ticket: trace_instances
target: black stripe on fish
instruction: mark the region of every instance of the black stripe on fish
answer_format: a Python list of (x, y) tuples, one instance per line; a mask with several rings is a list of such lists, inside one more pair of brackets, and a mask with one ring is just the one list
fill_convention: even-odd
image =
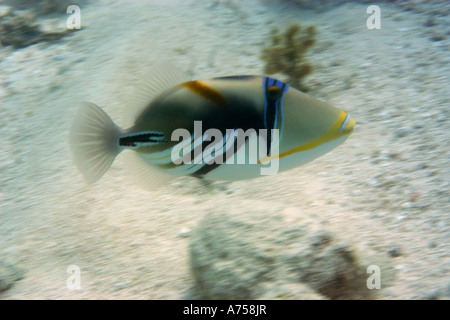
[(164, 138), (164, 133), (156, 131), (149, 131), (147, 132), (140, 132), (134, 133), (119, 137), (119, 146), (130, 148), (134, 148), (138, 147), (149, 146), (156, 144), (168, 142)]
[[(277, 100), (272, 97), (269, 91), (269, 89), (273, 87), (273, 84), (269, 84), (271, 79), (272, 78), (266, 77), (264, 87), (265, 99), (266, 103), (265, 108), (264, 121), (265, 127), (269, 133), (275, 127), (275, 123), (277, 111)], [(267, 144), (268, 156), (271, 152), (271, 134), (268, 134), (266, 142)]]
[(223, 151), (222, 157), (224, 156), (222, 164), (215, 163), (215, 162), (211, 164), (205, 164), (196, 171), (190, 175), (198, 178), (202, 178), (207, 174), (217, 168), (221, 165), (226, 164), (226, 162), (229, 158), (234, 157), (237, 152), (241, 147), (245, 148), (245, 144), (246, 144), (249, 138), (249, 137), (246, 136), (243, 142), (243, 145), (239, 145), (236, 143), (237, 139), (235, 138), (233, 142), (233, 152), (229, 154), (229, 153), (226, 152), (226, 140), (224, 140), (222, 148), (223, 147), (224, 153)]
[(276, 129), (279, 119), (281, 120), (280, 127), (281, 131), (283, 131), (284, 120), (284, 116), (282, 108), (282, 98), (285, 92), (287, 84), (279, 80), (272, 78), (268, 77), (264, 77), (264, 82), (263, 87), (265, 98), (264, 123), (266, 129), (268, 133), (267, 140), (267, 145), (268, 155), (272, 154), (271, 153), (271, 145), (272, 139), (271, 135), (272, 129)]

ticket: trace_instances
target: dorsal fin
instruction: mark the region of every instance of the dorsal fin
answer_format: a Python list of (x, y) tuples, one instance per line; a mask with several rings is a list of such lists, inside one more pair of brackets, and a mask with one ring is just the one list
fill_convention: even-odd
[(133, 126), (136, 120), (153, 99), (163, 92), (181, 83), (186, 82), (191, 80), (187, 73), (167, 62), (162, 62), (147, 71), (140, 85), (139, 85), (134, 89), (123, 110), (123, 119), (125, 127), (129, 127)]

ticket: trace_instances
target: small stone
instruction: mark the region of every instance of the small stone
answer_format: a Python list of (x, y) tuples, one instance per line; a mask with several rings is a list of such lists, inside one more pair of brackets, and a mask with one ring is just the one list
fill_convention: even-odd
[(423, 170), (428, 168), (428, 165), (427, 165), (423, 163), (419, 163), (417, 164), (415, 169), (418, 170)]
[(428, 245), (429, 248), (433, 248), (437, 247), (437, 246), (436, 242), (432, 241), (431, 240), (428, 244)]
[(394, 258), (398, 257), (402, 255), (400, 248), (396, 247), (393, 248), (388, 250), (389, 257), (390, 256)]
[(8, 6), (4, 5), (0, 5), (0, 18), (1, 18), (10, 14), (12, 10), (12, 8)]
[(429, 17), (425, 23), (424, 22), (424, 26), (429, 27), (436, 26), (438, 24), (436, 20), (437, 19), (432, 18), (434, 17)]
[(120, 282), (115, 284), (113, 290), (115, 291), (119, 291), (127, 288), (131, 286), (130, 282), (126, 281), (122, 282)]
[(435, 300), (439, 299), (439, 298), (441, 294), (441, 290), (439, 289), (435, 289), (433, 290), (427, 294), (425, 298), (429, 300)]
[(414, 121), (412, 125), (413, 129), (420, 129), (424, 128), (425, 125), (424, 125), (422, 121)]
[(431, 40), (434, 41), (441, 41), (446, 39), (446, 36), (439, 33), (433, 33), (432, 37), (431, 35)]
[(156, 281), (154, 284), (154, 287), (164, 287), (162, 286), (166, 285), (166, 281), (164, 280), (158, 280), (160, 281)]
[(190, 236), (191, 230), (189, 229), (190, 228), (182, 227), (178, 234), (178, 237), (182, 238), (186, 238)]
[(409, 201), (404, 203), (401, 205), (402, 208), (409, 209), (413, 208), (415, 206), (410, 202)]

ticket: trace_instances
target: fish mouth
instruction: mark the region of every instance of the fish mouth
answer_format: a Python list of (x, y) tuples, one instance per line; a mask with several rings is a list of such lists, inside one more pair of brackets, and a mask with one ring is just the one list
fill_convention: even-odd
[(306, 151), (317, 147), (324, 144), (340, 138), (344, 136), (348, 136), (353, 130), (356, 122), (347, 112), (341, 111), (338, 119), (331, 126), (327, 132), (309, 142), (284, 152), (280, 154), (275, 157), (267, 157), (261, 161), (261, 162), (270, 160), (277, 157), (280, 158), (299, 152)]
[(345, 113), (345, 117), (338, 131), (339, 133), (343, 135), (352, 133), (356, 122), (348, 113)]

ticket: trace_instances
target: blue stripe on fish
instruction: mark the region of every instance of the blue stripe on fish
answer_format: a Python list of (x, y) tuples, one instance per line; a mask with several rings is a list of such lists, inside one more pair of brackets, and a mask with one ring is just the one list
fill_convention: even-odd
[[(264, 120), (264, 125), (267, 130), (269, 134), (268, 139), (268, 143), (267, 149), (270, 155), (271, 139), (270, 130), (273, 129), (279, 128), (280, 132), (281, 130), (278, 143), (282, 139), (284, 128), (284, 121), (283, 98), (284, 94), (287, 92), (290, 86), (282, 81), (272, 78), (263, 76), (263, 89), (265, 101)], [(273, 125), (269, 127), (269, 118), (273, 117)], [(280, 122), (280, 128), (276, 127), (278, 122)]]
[(344, 129), (351, 117), (350, 118), (350, 114), (347, 113), (346, 117), (338, 132), (341, 133), (343, 129)]

